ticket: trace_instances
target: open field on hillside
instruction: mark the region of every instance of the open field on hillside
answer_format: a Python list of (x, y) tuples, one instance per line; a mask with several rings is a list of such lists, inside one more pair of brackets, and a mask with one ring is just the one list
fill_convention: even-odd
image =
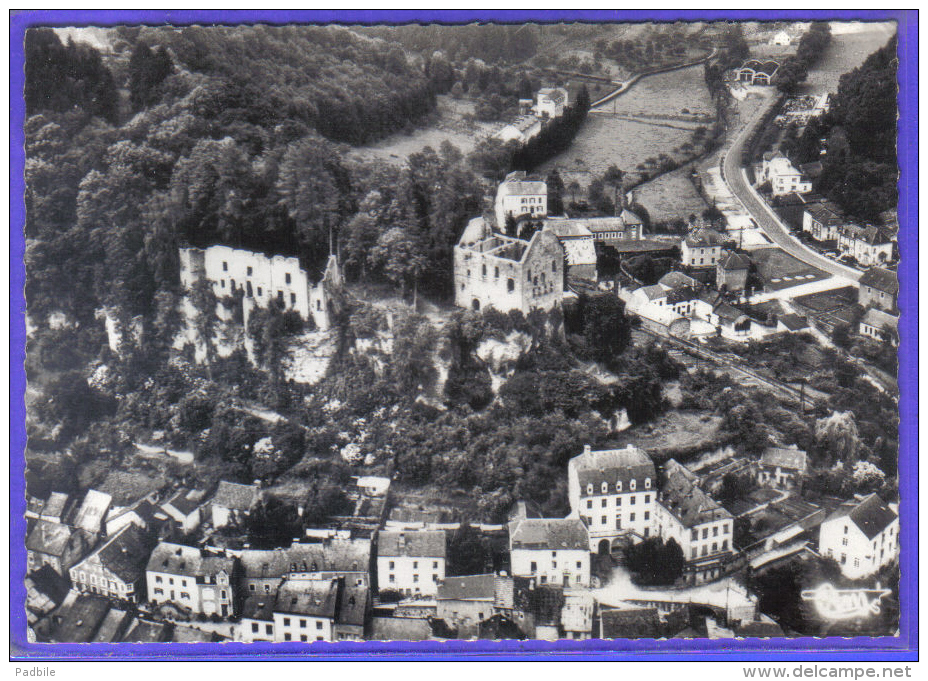
[(860, 66), (869, 55), (885, 45), (895, 32), (895, 25), (889, 22), (872, 24), (857, 22), (838, 23), (832, 22), (832, 40), (822, 59), (809, 72), (805, 87), (806, 92), (816, 94), (836, 91), (841, 76)]
[(661, 176), (640, 186), (634, 190), (635, 200), (646, 208), (653, 224), (670, 221), (680, 218), (686, 220), (690, 214), (699, 215), (709, 207), (696, 190), (688, 175), (692, 172), (692, 165), (688, 164), (675, 171)]

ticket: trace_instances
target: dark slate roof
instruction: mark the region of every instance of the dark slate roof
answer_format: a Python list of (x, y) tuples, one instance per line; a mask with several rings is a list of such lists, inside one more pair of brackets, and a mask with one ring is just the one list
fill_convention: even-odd
[(116, 609), (111, 609), (104, 618), (96, 634), (91, 638), (90, 642), (101, 643), (110, 643), (119, 642), (123, 634), (131, 619), (129, 613), (125, 611)]
[(31, 582), (34, 589), (47, 597), (57, 605), (63, 601), (69, 590), (69, 583), (67, 579), (58, 573), (47, 564), (43, 564), (42, 567), (27, 576), (26, 580)]
[(171, 641), (178, 643), (187, 643), (214, 642), (222, 638), (216, 634), (200, 630), (190, 626), (175, 625)]
[(898, 317), (881, 310), (875, 308), (871, 308), (866, 311), (861, 320), (861, 322), (878, 329), (882, 329), (884, 326), (888, 326), (892, 329), (898, 329)]
[(638, 490), (645, 491), (645, 479), (650, 478), (652, 484), (656, 483), (656, 472), (653, 462), (644, 450), (629, 444), (625, 449), (617, 449), (585, 452), (570, 460), (569, 466), (577, 470), (581, 496), (586, 496), (587, 484), (594, 484), (594, 495), (601, 495), (601, 482), (608, 482), (609, 494), (616, 494), (616, 483), (622, 481), (622, 492), (629, 491), (630, 481), (635, 479)]
[(494, 574), (447, 577), (437, 586), (437, 600), (493, 600), (495, 596), (495, 582), (496, 578)]
[(59, 642), (78, 643), (90, 642), (97, 632), (110, 609), (109, 600), (101, 596), (86, 594), (80, 594), (71, 605), (58, 613), (61, 619), (54, 628), (52, 635), (53, 639)]
[(134, 524), (130, 522), (95, 552), (104, 567), (115, 574), (126, 583), (134, 583), (144, 574), (148, 560), (148, 547), (144, 531)]
[(293, 543), (290, 547), (270, 550), (243, 550), (239, 556), (246, 579), (262, 579), (282, 577), (289, 573), (324, 572), (369, 572), (371, 542), (365, 539), (334, 539), (318, 543)]
[(784, 325), (791, 331), (797, 331), (802, 329), (809, 328), (809, 322), (803, 317), (796, 314), (787, 314), (778, 316), (778, 321)]
[(724, 243), (725, 239), (720, 233), (715, 230), (707, 228), (700, 228), (688, 235), (684, 240), (689, 247), (713, 247), (720, 246)]
[(182, 488), (169, 500), (163, 504), (163, 507), (171, 506), (185, 516), (191, 515), (201, 505), (201, 496), (195, 491), (184, 489)]
[(345, 625), (364, 626), (369, 598), (369, 589), (365, 586), (347, 585), (338, 590), (338, 594), (336, 610), (336, 623)]
[(123, 638), (124, 642), (155, 643), (165, 642), (171, 637), (171, 631), (168, 624), (137, 619)]
[(750, 268), (751, 264), (751, 259), (745, 255), (737, 253), (732, 253), (725, 257), (722, 258), (719, 263), (719, 267), (725, 270), (745, 270)]
[(842, 505), (831, 518), (840, 517), (847, 515), (868, 539), (872, 539), (885, 529), (897, 518), (897, 514), (875, 493), (856, 504)]
[(602, 638), (607, 639), (658, 638), (661, 634), (659, 617), (656, 609), (652, 608), (621, 610), (615, 609), (601, 611)]
[(890, 270), (879, 267), (872, 267), (861, 276), (859, 283), (862, 286), (869, 286), (878, 290), (895, 295), (898, 291), (899, 285), (897, 274)]
[(691, 277), (679, 271), (670, 271), (659, 279), (658, 283), (671, 289), (686, 286), (694, 287), (698, 285), (697, 281)]
[(41, 509), (41, 515), (61, 518), (69, 499), (67, 494), (59, 492), (53, 492), (49, 497), (47, 501)]
[(413, 618), (375, 617), (371, 621), (370, 640), (381, 641), (419, 641), (428, 640), (433, 636), (428, 620)]
[(814, 203), (806, 206), (805, 211), (811, 215), (815, 220), (826, 226), (839, 226), (845, 223), (842, 216), (831, 209), (826, 205), (822, 203)]
[(274, 593), (249, 595), (245, 600), (242, 607), (241, 616), (244, 619), (251, 619), (272, 622), (274, 609), (277, 595), (276, 590)]
[(589, 546), (588, 531), (580, 519), (520, 519), (509, 523), (510, 539), (510, 550), (518, 549), (579, 550), (587, 550)]
[(234, 566), (234, 558), (204, 554), (197, 548), (162, 541), (153, 551), (147, 563), (147, 571), (181, 575), (194, 577), (201, 576), (213, 576), (223, 571), (228, 575), (232, 574)]
[(246, 485), (225, 481), (221, 481), (212, 500), (212, 504), (218, 506), (233, 510), (246, 511), (250, 510), (257, 501), (260, 493), (259, 487), (252, 485)]
[(768, 447), (764, 451), (761, 457), (761, 465), (775, 467), (786, 468), (799, 471), (806, 471), (808, 466), (808, 460), (806, 452), (797, 448), (790, 448)]
[(660, 285), (655, 284), (653, 285), (645, 286), (638, 289), (643, 292), (650, 302), (651, 301), (666, 297), (667, 293)]
[(397, 532), (380, 532), (378, 538), (378, 556), (387, 556), (432, 557), (445, 558), (447, 549), (446, 544), (446, 536), (444, 530), (430, 531), (419, 530), (421, 531)]
[(695, 475), (672, 458), (665, 465), (665, 482), (660, 503), (686, 527), (689, 528), (703, 523), (730, 518), (731, 514), (697, 486), (697, 479)]
[(338, 585), (336, 580), (310, 581), (302, 583), (285, 583), (279, 588), (273, 612), (321, 617), (335, 619)]

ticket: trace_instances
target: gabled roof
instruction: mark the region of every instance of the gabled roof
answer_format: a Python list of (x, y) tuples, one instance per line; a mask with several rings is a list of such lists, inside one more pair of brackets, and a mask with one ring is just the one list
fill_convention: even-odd
[(46, 597), (52, 604), (56, 606), (62, 602), (67, 595), (69, 590), (69, 583), (67, 579), (58, 573), (49, 565), (43, 564), (41, 568), (29, 574), (25, 579), (27, 591), (33, 590), (37, 593)]
[(698, 480), (694, 474), (672, 458), (664, 465), (665, 481), (660, 502), (683, 526), (689, 528), (703, 523), (730, 518), (731, 514), (698, 487)]
[(420, 530), (421, 531), (397, 532), (380, 532), (378, 538), (378, 556), (399, 556), (445, 558), (447, 550), (445, 532), (441, 530), (434, 531)]
[(86, 594), (79, 594), (72, 604), (57, 613), (61, 620), (54, 627), (52, 634), (53, 640), (60, 642), (75, 643), (83, 643), (90, 642), (99, 629), (110, 608), (109, 600), (101, 596)]
[(875, 493), (856, 503), (843, 504), (828, 520), (847, 516), (864, 534), (868, 540), (872, 539), (883, 531), (896, 519), (898, 515)]
[(52, 492), (47, 501), (41, 509), (40, 514), (44, 516), (61, 518), (67, 505), (69, 498), (67, 494), (59, 492)]
[(146, 541), (144, 531), (133, 523), (129, 523), (102, 546), (81, 562), (85, 562), (93, 556), (97, 556), (102, 566), (114, 574), (127, 584), (131, 584), (137, 581), (144, 573), (148, 560), (148, 545)]
[(245, 600), (242, 607), (241, 617), (244, 619), (251, 619), (269, 622), (273, 622), (273, 613), (276, 602), (277, 592), (274, 593), (249, 595)]
[(131, 618), (128, 612), (117, 609), (111, 609), (104, 618), (96, 634), (91, 638), (90, 642), (101, 643), (112, 643), (119, 642), (123, 634), (124, 630), (129, 623)]
[(510, 539), (510, 550), (520, 549), (575, 550), (588, 550), (588, 533), (584, 524), (578, 519), (519, 519), (509, 523)]
[(870, 245), (881, 245), (891, 243), (891, 238), (879, 227), (872, 225), (864, 227), (859, 227), (855, 230), (851, 231), (851, 235), (856, 239)]
[(27, 537), (25, 546), (28, 550), (59, 557), (63, 555), (73, 532), (67, 525), (39, 519)]
[(862, 286), (869, 286), (878, 290), (895, 295), (898, 293), (899, 285), (897, 274), (890, 270), (879, 267), (872, 267), (865, 272), (860, 278), (859, 283)]
[(666, 297), (667, 293), (665, 289), (658, 284), (640, 287), (637, 291), (642, 291), (649, 301), (651, 301)]
[(437, 586), (437, 600), (493, 600), (495, 596), (495, 584), (496, 576), (492, 574), (483, 574), (454, 577), (447, 577)]
[(336, 611), (336, 606), (338, 587), (337, 580), (305, 581), (298, 583), (286, 583), (281, 586), (278, 592), (274, 608), (274, 613), (285, 613), (320, 617), (334, 619)]
[(368, 586), (346, 585), (339, 589), (336, 608), (336, 623), (344, 625), (364, 626), (366, 618), (369, 595)]
[(201, 503), (202, 498), (202, 494), (194, 490), (190, 490), (182, 488), (166, 502), (161, 506), (165, 508), (169, 506), (175, 509), (183, 516), (188, 516), (198, 509)]
[(642, 608), (640, 609), (620, 609), (602, 610), (601, 615), (602, 639), (656, 638), (661, 636), (660, 622), (657, 610), (653, 608)]
[(700, 228), (692, 232), (684, 238), (684, 242), (690, 247), (714, 247), (721, 246), (725, 240), (723, 236), (718, 232), (712, 229), (706, 228)]
[(874, 308), (869, 308), (862, 317), (861, 322), (877, 329), (881, 329), (885, 326), (889, 326), (893, 330), (898, 330), (898, 317), (881, 310)]
[(234, 566), (234, 559), (228, 557), (205, 554), (196, 548), (162, 541), (153, 551), (147, 563), (147, 571), (196, 577), (201, 576), (213, 576), (223, 571), (228, 575), (232, 574)]
[(775, 73), (779, 66), (778, 62), (773, 60), (761, 61), (754, 59), (746, 61), (742, 66), (741, 69), (749, 69), (757, 72), (764, 73), (770, 76)]
[(644, 480), (649, 478), (656, 483), (656, 473), (654, 463), (644, 450), (629, 444), (626, 448), (599, 451), (585, 450), (584, 453), (572, 458), (569, 462), (569, 468), (576, 469), (582, 496), (588, 484), (593, 484), (595, 494), (601, 494), (601, 483), (608, 483), (609, 494), (616, 493), (616, 482), (623, 482), (622, 491), (628, 491), (631, 480), (637, 480), (644, 491)]
[(750, 269), (751, 264), (751, 260), (747, 255), (736, 253), (730, 253), (719, 261), (719, 268), (730, 271), (745, 270)]
[(371, 542), (365, 539), (334, 539), (318, 543), (293, 543), (290, 547), (270, 550), (244, 550), (240, 553), (239, 558), (246, 579), (269, 579), (282, 577), (291, 573), (328, 572), (365, 572), (369, 571)]
[[(521, 195), (538, 195), (547, 193), (547, 186), (544, 181), (536, 180), (532, 180), (516, 177), (507, 176), (499, 188), (499, 194), (504, 195), (516, 196)], [(513, 125), (521, 131), (531, 127), (539, 120), (531, 116), (525, 116), (517, 120)]]
[(787, 448), (768, 447), (763, 453), (761, 457), (761, 465), (784, 468), (805, 472), (808, 466), (807, 456), (806, 452), (795, 447)]
[(139, 619), (136, 619), (122, 640), (128, 642), (151, 643), (156, 643), (165, 642), (170, 636), (170, 629), (168, 624)]
[(75, 527), (94, 533), (99, 532), (103, 521), (107, 513), (112, 501), (111, 495), (95, 490), (89, 490), (86, 495), (82, 504), (79, 509), (74, 522)]
[(636, 214), (627, 209), (623, 209), (620, 215), (622, 219), (626, 226), (633, 225), (643, 225), (642, 219)]
[(690, 276), (678, 271), (671, 271), (662, 276), (658, 281), (659, 285), (668, 289), (673, 289), (685, 286), (694, 287), (698, 287), (698, 282)]
[(213, 505), (227, 508), (231, 510), (248, 511), (257, 503), (260, 493), (260, 489), (254, 485), (246, 485), (225, 481), (221, 481), (212, 500)]

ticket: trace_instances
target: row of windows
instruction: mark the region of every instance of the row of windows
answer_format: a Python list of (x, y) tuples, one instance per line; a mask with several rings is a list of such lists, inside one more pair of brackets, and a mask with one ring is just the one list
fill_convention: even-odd
[[(718, 542), (713, 542), (711, 546), (711, 551), (713, 554), (719, 551)], [(701, 554), (703, 557), (708, 555), (708, 545), (702, 545)], [(724, 539), (721, 543), (721, 551), (726, 551), (728, 548), (728, 541)], [(696, 559), (698, 550), (697, 547), (693, 547), (691, 551), (691, 558)]]
[[(292, 641), (292, 635), (289, 633), (284, 633), (284, 641)], [(308, 635), (300, 635), (300, 642), (308, 642)], [(323, 641), (325, 640), (323, 636), (318, 636), (314, 639), (317, 641)]]
[[(607, 508), (609, 497), (603, 497), (601, 500), (601, 508)], [(646, 493), (643, 497), (643, 503), (647, 504), (651, 502), (651, 495)], [(635, 505), (637, 497), (636, 495), (631, 495), (628, 499), (630, 505)], [(615, 497), (615, 506), (619, 507), (622, 506), (622, 497)], [(593, 499), (587, 499), (587, 509), (593, 509)]]
[[(307, 628), (307, 619), (303, 618), (299, 618), (298, 622), (300, 628)], [(323, 628), (323, 624), (321, 620), (316, 620), (315, 625), (317, 630), (321, 630)], [(283, 620), (283, 626), (291, 626), (291, 618), (285, 617)]]
[(521, 200), (521, 204), (525, 205), (526, 204), (530, 204), (541, 203), (547, 200), (545, 198), (533, 197), (527, 198), (523, 197)]
[[(609, 482), (603, 481), (600, 486), (601, 493), (606, 494), (609, 492)], [(634, 492), (637, 488), (637, 479), (632, 479), (629, 483), (629, 490)], [(623, 492), (623, 482), (620, 480), (615, 483), (615, 492)], [(588, 495), (592, 495), (594, 492), (594, 487), (593, 483), (588, 483), (586, 490)], [(651, 489), (651, 480), (649, 477), (644, 479), (644, 489)]]
[[(691, 529), (691, 541), (697, 541), (699, 538), (699, 529)], [(708, 539), (710, 528), (704, 527), (702, 530), (702, 539)], [(717, 525), (711, 528), (713, 537), (719, 536), (719, 526)], [(723, 535), (724, 534), (729, 534), (730, 529), (728, 524), (721, 525)]]
[[(265, 624), (265, 634), (269, 636), (273, 636), (273, 625), (269, 624)], [(251, 625), (251, 629), (252, 633), (259, 633), (259, 624), (254, 621)]]
[[(618, 530), (622, 529), (622, 516), (618, 513), (615, 517), (615, 529)], [(604, 515), (600, 517), (600, 524), (605, 527), (608, 523), (608, 516)], [(593, 525), (593, 517), (589, 516), (584, 518), (586, 525), (592, 527)], [(636, 520), (636, 513), (630, 513), (628, 519), (628, 523), (634, 523)], [(646, 511), (643, 515), (643, 521), (650, 521), (650, 512)], [(649, 528), (644, 528), (644, 536), (649, 537)]]
[[(432, 561), (432, 569), (438, 569), (439, 565), (439, 561)], [(389, 569), (394, 571), (395, 567), (395, 561), (389, 561)], [(419, 561), (413, 561), (412, 566), (413, 569), (418, 569), (419, 565)]]
[[(395, 575), (391, 572), (389, 575), (389, 581), (391, 584), (395, 583)], [(414, 573), (412, 577), (413, 577), (413, 583), (419, 583), (419, 577), (418, 573)], [(438, 574), (432, 574), (432, 581), (436, 584), (438, 581)]]
[[(253, 276), (253, 270), (252, 266), (246, 266), (246, 276)], [(285, 283), (290, 284), (292, 280), (291, 277), (291, 273), (285, 273)], [(222, 270), (227, 273), (228, 270), (228, 262), (223, 260), (222, 265)]]

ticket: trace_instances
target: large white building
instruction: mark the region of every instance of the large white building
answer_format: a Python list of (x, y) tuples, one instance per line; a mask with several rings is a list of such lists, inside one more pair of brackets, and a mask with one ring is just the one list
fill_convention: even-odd
[(515, 141), (521, 144), (525, 143), (539, 134), (542, 128), (542, 123), (540, 119), (533, 115), (529, 114), (520, 116), (514, 121), (506, 125), (493, 136), (503, 142)]
[(680, 241), (681, 261), (684, 266), (695, 268), (715, 268), (720, 259), (724, 238), (719, 232), (706, 228), (697, 228)]
[(656, 504), (657, 532), (664, 542), (674, 539), (681, 548), (685, 559), (684, 576), (689, 583), (700, 583), (716, 579), (724, 573), (726, 564), (734, 555), (733, 538), (733, 516), (706, 493), (698, 487), (698, 478), (690, 471), (671, 458), (664, 466), (664, 483)]
[(554, 87), (556, 88), (541, 88), (536, 95), (536, 102), (534, 107), (534, 111), (537, 116), (552, 119), (562, 116), (568, 103), (569, 95), (567, 89)]
[(898, 513), (874, 493), (861, 500), (844, 504), (821, 524), (819, 534), (819, 554), (833, 558), (840, 564), (842, 573), (848, 578), (855, 579), (871, 575), (895, 559), (899, 550), (899, 526)]
[(544, 181), (527, 179), (525, 171), (515, 171), (508, 174), (506, 178), (499, 186), (495, 200), (495, 213), (498, 230), (504, 231), (507, 217), (518, 218), (524, 216), (535, 218), (542, 218), (547, 216), (547, 186)]
[(778, 152), (769, 152), (764, 154), (759, 181), (761, 184), (770, 182), (772, 196), (781, 196), (791, 193), (804, 194), (812, 191), (812, 185), (811, 180), (794, 167), (787, 157)]
[(245, 316), (255, 305), (263, 307), (275, 299), (284, 309), (297, 311), (304, 320), (312, 319), (317, 328), (324, 330), (330, 327), (334, 293), (342, 286), (342, 278), (337, 259), (334, 255), (330, 256), (321, 277), (315, 282), (301, 265), (298, 258), (278, 255), (269, 256), (261, 253), (219, 245), (204, 248), (184, 247), (180, 248), (180, 269), (181, 285), (187, 290), (203, 277), (212, 284), (215, 295), (220, 298), (234, 295), (236, 291), (242, 291)]
[(454, 273), (455, 301), (458, 306), (478, 310), (492, 307), (504, 313), (518, 308), (525, 314), (536, 308), (548, 310), (560, 304), (563, 296), (564, 268), (564, 250), (555, 234), (550, 229), (544, 228), (534, 233), (529, 241), (493, 232), (482, 218), (474, 218), (467, 227), (454, 251)]
[(552, 584), (578, 588), (590, 587), (590, 565), (589, 534), (583, 522), (577, 518), (557, 519), (529, 518), (521, 517), (509, 522), (510, 559), (513, 576), (537, 578), (539, 584)]
[(568, 466), (568, 493), (572, 517), (579, 517), (586, 525), (589, 535), (589, 551), (604, 554), (611, 552), (614, 540), (624, 535), (631, 536), (634, 541), (653, 536), (655, 524), (654, 510), (657, 494), (657, 480), (654, 464), (644, 451), (632, 445), (622, 449), (594, 451), (587, 444), (582, 454), (570, 459)]
[(146, 570), (146, 581), (148, 601), (152, 603), (170, 602), (196, 613), (226, 617), (234, 615), (234, 598), (232, 581), (234, 570), (234, 559), (226, 556), (208, 554), (197, 548), (162, 541), (155, 549), (149, 558)]
[(409, 596), (418, 594), (433, 596), (437, 593), (438, 583), (445, 578), (447, 549), (446, 544), (446, 536), (444, 530), (430, 531), (422, 530), (410, 532), (379, 532), (377, 542), (377, 573), (379, 590), (395, 590)]

